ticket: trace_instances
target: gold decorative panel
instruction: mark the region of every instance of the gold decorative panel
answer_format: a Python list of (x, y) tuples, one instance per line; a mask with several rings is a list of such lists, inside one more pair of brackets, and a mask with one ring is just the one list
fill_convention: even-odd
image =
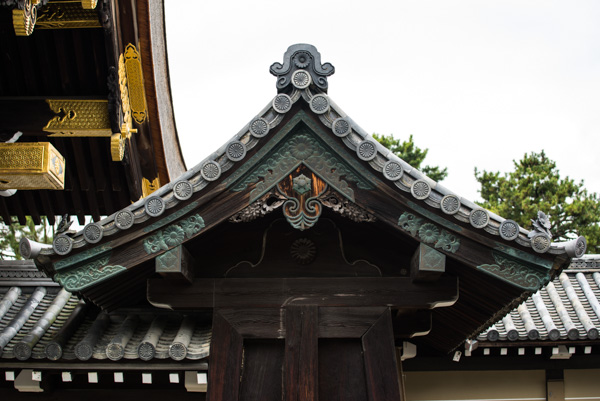
[(124, 61), (126, 74), (129, 99), (129, 103), (132, 115), (134, 119), (138, 124), (142, 124), (147, 119), (147, 111), (142, 68), (139, 53), (134, 45), (128, 44), (125, 49), (124, 56)]
[(52, 111), (58, 115), (51, 119), (43, 129), (46, 132), (53, 133), (49, 136), (92, 137), (111, 137), (112, 134), (108, 112), (108, 100), (83, 100), (61, 99), (46, 99)]
[(65, 169), (65, 161), (63, 156), (48, 142), (38, 142), (34, 143), (0, 143), (0, 190), (13, 189), (23, 189), (27, 190), (40, 189), (64, 189)]
[[(52, 1), (40, 9), (37, 16), (36, 29), (66, 29), (89, 28), (102, 28), (99, 20), (97, 11), (93, 9), (95, 5), (93, 1), (83, 1), (79, 3), (71, 1)], [(92, 7), (92, 9), (86, 9), (86, 7)]]

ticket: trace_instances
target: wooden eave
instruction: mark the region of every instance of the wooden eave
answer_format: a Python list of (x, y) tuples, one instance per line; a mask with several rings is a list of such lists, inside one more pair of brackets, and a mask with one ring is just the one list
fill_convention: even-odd
[[(85, 216), (91, 216), (96, 221), (127, 206), (143, 196), (143, 179), (151, 183), (157, 178), (162, 186), (186, 170), (179, 146), (175, 125), (168, 81), (164, 29), (163, 1), (118, 2), (112, 0), (105, 2), (99, 2), (97, 8), (99, 27), (78, 29), (36, 29), (28, 38), (15, 36), (12, 24), (12, 9), (0, 7), (0, 28), (3, 39), (0, 48), (3, 59), (0, 65), (0, 101), (4, 110), (2, 135), (8, 139), (18, 130), (24, 132), (17, 142), (50, 142), (66, 159), (65, 190), (20, 190), (11, 197), (0, 197), (0, 216), (7, 223), (15, 215), (21, 224), (25, 224), (25, 216), (31, 216), (36, 224), (40, 224), (42, 216), (47, 216), (50, 224), (55, 224), (55, 216), (67, 214), (77, 216), (80, 224), (85, 224)], [(148, 117), (143, 124), (132, 123), (137, 130), (128, 141), (125, 159), (119, 163), (111, 160), (111, 139), (106, 137), (51, 137), (41, 128), (54, 116), (45, 99), (108, 99), (112, 133), (120, 132), (124, 120), (119, 98), (118, 61), (127, 44), (134, 44), (140, 53)]]
[[(544, 253), (534, 252), (528, 242), (528, 232), (521, 228), (517, 239), (503, 240), (497, 232), (504, 219), (486, 212), (488, 223), (477, 229), (468, 217), (479, 207), (459, 197), (460, 211), (451, 215), (440, 206), (443, 198), (453, 194), (375, 143), (376, 155), (367, 161), (357, 151), (361, 144), (372, 139), (322, 92), (306, 89), (291, 88), (285, 96), (294, 104), (284, 111), (275, 109), (281, 93), (257, 115), (269, 124), (268, 135), (257, 135), (252, 129), (255, 118), (222, 147), (205, 160), (147, 198), (97, 223), (94, 230), (101, 229), (101, 240), (84, 236), (87, 227), (71, 239), (55, 240), (54, 250), (44, 249), (37, 257), (37, 263), (69, 289), (78, 292), (103, 308), (112, 309), (128, 302), (137, 302), (143, 299), (131, 294), (145, 294), (146, 279), (154, 277), (154, 260), (179, 244), (190, 249), (216, 232), (237, 232), (237, 228), (226, 221), (257, 201), (299, 166), (312, 172), (358, 209), (375, 217), (375, 223), (355, 223), (357, 228), (364, 227), (383, 238), (389, 235), (413, 247), (425, 243), (445, 255), (447, 262), (445, 275), (459, 280), (459, 296), (454, 306), (433, 309), (431, 333), (424, 339), (439, 349), (450, 350), (486, 327), (548, 281), (569, 264), (576, 244), (554, 244)], [(324, 152), (332, 163), (323, 167), (299, 156), (291, 162), (277, 154), (299, 136)], [(391, 161), (402, 167), (404, 172), (401, 179), (390, 179), (383, 170)], [(317, 95), (328, 102), (327, 113), (316, 114), (310, 104)], [(165, 230), (183, 231), (186, 235), (168, 243), (160, 242)], [(339, 135), (335, 131), (335, 122), (341, 119), (351, 127), (350, 134)], [(429, 187), (429, 195), (420, 200), (413, 187), (423, 182)], [(125, 214), (130, 216), (133, 226), (122, 230), (117, 225)], [(228, 152), (241, 149), (241, 144), (244, 150), (243, 158), (237, 160)], [(82, 279), (83, 271), (95, 271)], [(335, 219), (347, 221), (328, 210)], [(275, 210), (265, 222), (281, 211)], [(189, 189), (178, 193), (181, 185)]]

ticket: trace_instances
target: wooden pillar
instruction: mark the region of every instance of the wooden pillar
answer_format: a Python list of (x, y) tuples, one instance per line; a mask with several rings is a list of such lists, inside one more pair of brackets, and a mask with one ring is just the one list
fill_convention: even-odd
[(367, 380), (368, 401), (401, 401), (400, 382), (397, 367), (391, 318), (390, 311), (386, 310), (380, 317), (374, 325), (364, 334), (362, 338), (365, 366), (365, 372)]
[(227, 320), (215, 309), (213, 319), (212, 336), (210, 352), (210, 360), (208, 376), (207, 401), (237, 401), (239, 390), (242, 360), (243, 342), (243, 338)]
[(318, 307), (313, 305), (303, 305), (286, 307), (286, 326), (284, 380), (285, 401), (318, 401)]

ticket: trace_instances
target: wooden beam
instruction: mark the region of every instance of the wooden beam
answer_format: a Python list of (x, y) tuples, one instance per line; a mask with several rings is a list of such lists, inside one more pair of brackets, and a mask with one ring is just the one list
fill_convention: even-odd
[(155, 271), (165, 278), (169, 279), (182, 280), (188, 283), (193, 283), (193, 267), (195, 263), (193, 258), (183, 245), (180, 245), (155, 258)]
[(147, 296), (150, 303), (175, 309), (188, 308), (280, 308), (289, 305), (312, 305), (338, 307), (353, 307), (386, 306), (397, 308), (429, 309), (438, 306), (449, 306), (458, 300), (458, 282), (456, 278), (448, 276), (434, 282), (424, 283), (414, 283), (411, 278), (399, 277), (325, 278), (281, 278), (197, 279), (190, 285), (182, 285), (162, 279), (148, 279)]
[(207, 401), (234, 401), (238, 400), (242, 360), (243, 342), (243, 338), (227, 320), (222, 317), (218, 311), (215, 311), (213, 316), (212, 335), (210, 350), (210, 357), (208, 377)]
[(389, 309), (381, 315), (379, 319), (363, 337), (362, 341), (364, 356), (368, 398), (369, 401), (401, 401), (401, 390), (396, 360), (391, 318)]
[(284, 369), (284, 401), (318, 401), (318, 307), (314, 305), (286, 306), (285, 364)]
[[(382, 307), (320, 307), (318, 318), (318, 338), (360, 338), (377, 320), (386, 308)], [(254, 309), (220, 309), (220, 314), (245, 338), (253, 339), (257, 338), (264, 339), (281, 339), (286, 337), (286, 322), (287, 308), (282, 309), (276, 308), (256, 308)]]

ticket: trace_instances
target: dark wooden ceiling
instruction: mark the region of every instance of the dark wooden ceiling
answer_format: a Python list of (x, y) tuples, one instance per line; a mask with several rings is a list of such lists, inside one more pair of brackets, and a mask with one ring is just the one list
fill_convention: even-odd
[[(112, 48), (110, 33), (101, 28), (74, 29), (36, 30), (28, 37), (16, 37), (12, 24), (12, 9), (0, 6), (0, 99), (5, 104), (15, 100), (26, 102), (32, 99), (78, 97), (106, 99), (109, 92), (107, 78), (110, 67), (115, 65)], [(65, 157), (66, 167), (65, 189), (61, 191), (49, 190), (20, 190), (11, 197), (0, 197), (0, 216), (4, 222), (12, 221), (16, 218), (21, 224), (25, 223), (27, 214), (31, 216), (36, 224), (40, 224), (43, 216), (47, 217), (50, 224), (55, 224), (55, 216), (66, 214), (77, 216), (80, 224), (84, 224), (86, 215), (98, 221), (102, 215), (109, 215), (140, 198), (140, 189), (133, 184), (132, 167), (128, 158), (121, 162), (112, 162), (110, 150), (110, 138), (50, 138), (40, 128), (39, 132), (25, 132), (18, 142), (49, 142)], [(15, 132), (0, 123), (1, 140), (8, 140)], [(19, 115), (25, 123), (28, 117), (28, 110), (22, 110)]]

